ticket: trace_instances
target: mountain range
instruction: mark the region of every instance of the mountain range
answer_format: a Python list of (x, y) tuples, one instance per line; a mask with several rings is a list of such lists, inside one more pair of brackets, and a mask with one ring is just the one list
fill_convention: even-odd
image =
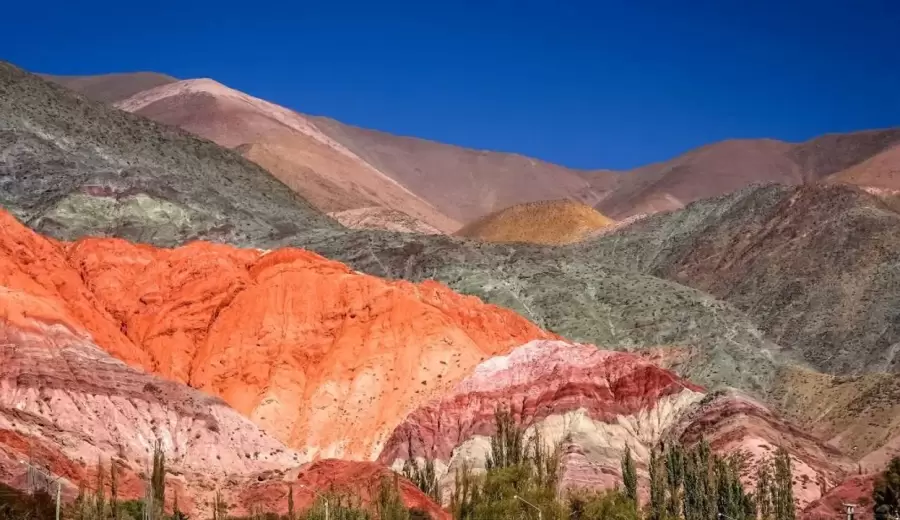
[[(409, 460), (434, 459), (445, 486), (461, 464), (484, 467), (496, 403), (509, 404), (518, 423), (564, 446), (560, 486), (603, 488), (618, 482), (620, 455), (631, 447), (645, 483), (651, 448), (660, 442), (692, 443), (705, 437), (719, 453), (747, 450), (751, 467), (780, 446), (789, 450), (795, 469), (794, 495), (808, 517), (832, 513), (844, 499), (859, 499), (888, 459), (900, 453), (900, 382), (895, 227), (900, 214), (896, 175), (900, 129), (823, 136), (798, 145), (765, 139), (718, 142), (668, 161), (625, 172), (575, 170), (513, 154), (478, 151), (346, 125), (326, 118), (306, 116), (205, 79), (182, 80), (150, 73), (82, 77), (36, 76), (5, 63), (0, 68), (0, 344), (0, 481), (24, 488), (27, 472), (20, 460), (35, 452), (72, 498), (99, 456), (123, 467), (126, 494), (138, 495), (153, 439), (162, 439), (175, 473), (169, 476), (189, 512), (208, 513), (216, 481), (241, 513), (255, 504), (284, 512), (290, 483), (360, 491)], [(443, 519), (441, 506), (403, 480), (404, 502)]]
[(403, 137), (347, 125), (329, 118), (306, 116), (247, 95), (208, 79), (180, 81), (160, 74), (138, 73), (87, 77), (47, 76), (52, 80), (96, 100), (112, 103), (123, 109), (171, 125), (177, 126), (229, 148), (237, 148), (326, 212), (381, 206), (401, 211), (444, 232), (451, 232), (489, 214), (517, 204), (565, 198), (594, 206), (603, 214), (618, 221), (636, 215), (680, 208), (693, 201), (726, 194), (752, 184), (777, 183), (797, 186), (823, 180), (900, 190), (891, 172), (895, 171), (900, 150), (900, 128), (827, 135), (796, 144), (769, 139), (736, 139), (707, 145), (664, 162), (646, 165), (628, 171), (576, 170), (513, 154), (472, 150), (410, 137)]

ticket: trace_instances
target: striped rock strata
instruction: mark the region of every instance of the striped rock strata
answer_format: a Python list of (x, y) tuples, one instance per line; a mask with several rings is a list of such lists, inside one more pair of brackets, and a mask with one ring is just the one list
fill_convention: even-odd
[(779, 445), (787, 446), (795, 460), (795, 489), (801, 506), (819, 497), (820, 490), (816, 483), (823, 478), (829, 485), (838, 481), (851, 466), (840, 454), (792, 427), (758, 404), (734, 393), (708, 394), (701, 388), (633, 354), (602, 351), (593, 346), (539, 339), (481, 364), (452, 391), (416, 410), (393, 432), (378, 460), (398, 470), (410, 456), (421, 462), (426, 457), (434, 459), (446, 489), (452, 481), (455, 470), (465, 461), (476, 469), (483, 468), (490, 446), (489, 437), (494, 431), (494, 411), (499, 407), (509, 408), (529, 436), (539, 429), (547, 445), (559, 443), (562, 448), (560, 474), (562, 488), (607, 488), (621, 482), (619, 464), (625, 446), (631, 446), (643, 477), (651, 448), (661, 441), (681, 440), (689, 444), (704, 436), (720, 453), (743, 449), (748, 455), (747, 477), (749, 482), (756, 462)]
[[(260, 487), (285, 491), (290, 483), (352, 492), (364, 497), (389, 471), (375, 464), (338, 461), (301, 465), (302, 455), (265, 432), (218, 398), (129, 367), (93, 344), (88, 337), (63, 325), (64, 317), (45, 313), (27, 317), (15, 324), (0, 320), (0, 482), (25, 489), (29, 464), (42, 467), (53, 477), (61, 477), (65, 499), (73, 499), (79, 484), (92, 485), (97, 461), (118, 467), (120, 499), (141, 498), (152, 450), (157, 439), (166, 454), (169, 473), (167, 480), (169, 507), (176, 494), (182, 511), (210, 516), (215, 489), (220, 486), (233, 514), (244, 514), (254, 505), (270, 512), (286, 509), (286, 493), (255, 494)], [(443, 519), (442, 511), (405, 480), (399, 484), (405, 502)], [(316, 499), (309, 490), (298, 492), (294, 500), (301, 511)], [(10, 309), (11, 290), (0, 291), (0, 308)], [(40, 301), (30, 301), (19, 294), (20, 301), (41, 308)]]
[(0, 309), (0, 321), (30, 327), (31, 319), (69, 329), (129, 364), (217, 396), (285, 444), (301, 450), (303, 461), (331, 457), (362, 460), (374, 459), (384, 439), (408, 413), (451, 388), (481, 361), (533, 339), (553, 337), (514, 313), (453, 292), (439, 284), (390, 281), (356, 273), (344, 265), (296, 248), (266, 252), (200, 242), (173, 249), (159, 249), (115, 239), (84, 239), (67, 245), (36, 235), (7, 214), (0, 214), (0, 287), (6, 302)]

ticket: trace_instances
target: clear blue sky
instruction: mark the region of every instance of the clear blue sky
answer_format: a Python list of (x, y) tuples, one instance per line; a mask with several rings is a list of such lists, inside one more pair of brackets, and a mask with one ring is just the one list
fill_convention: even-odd
[(671, 157), (698, 145), (733, 137), (770, 137), (798, 141), (823, 133), (900, 125), (900, 1), (667, 1), (645, 2), (491, 0), (456, 2), (329, 1), (280, 3), (254, 2), (133, 2), (32, 0), (7, 2), (0, 31), (0, 57), (34, 71), (62, 74), (84, 74), (146, 70), (164, 72), (180, 78), (211, 77), (232, 87), (306, 113), (326, 115), (352, 124), (477, 148), (517, 152), (577, 168), (627, 168)]

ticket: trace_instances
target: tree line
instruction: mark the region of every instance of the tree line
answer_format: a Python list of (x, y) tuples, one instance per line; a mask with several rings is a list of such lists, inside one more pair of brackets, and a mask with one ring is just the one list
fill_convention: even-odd
[[(450, 510), (455, 520), (510, 520), (524, 518), (547, 520), (635, 520), (639, 519), (656, 520), (794, 520), (796, 516), (793, 494), (791, 460), (787, 450), (781, 449), (759, 463), (756, 470), (757, 487), (752, 490), (746, 489), (740, 478), (749, 471), (747, 458), (739, 453), (723, 456), (712, 453), (709, 444), (703, 440), (689, 448), (676, 444), (657, 446), (651, 450), (647, 472), (649, 476), (649, 498), (641, 504), (636, 463), (631, 449), (627, 447), (620, 462), (622, 481), (615, 489), (603, 491), (579, 490), (559, 491), (560, 446), (548, 447), (538, 431), (526, 438), (524, 429), (516, 424), (509, 411), (500, 408), (495, 414), (495, 432), (490, 440), (491, 448), (484, 473), (476, 475), (465, 462), (456, 472), (450, 492)], [(404, 474), (424, 491), (439, 501), (438, 485), (432, 462), (426, 459), (421, 469), (409, 460), (404, 467)]]

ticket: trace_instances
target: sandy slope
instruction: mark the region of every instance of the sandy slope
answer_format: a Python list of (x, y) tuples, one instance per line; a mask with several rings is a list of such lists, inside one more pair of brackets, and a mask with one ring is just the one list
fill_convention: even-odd
[(612, 220), (606, 217), (588, 205), (568, 200), (556, 200), (521, 204), (498, 211), (466, 226), (456, 233), (460, 236), (494, 242), (525, 242), (550, 245), (577, 242), (597, 230), (612, 224)]

